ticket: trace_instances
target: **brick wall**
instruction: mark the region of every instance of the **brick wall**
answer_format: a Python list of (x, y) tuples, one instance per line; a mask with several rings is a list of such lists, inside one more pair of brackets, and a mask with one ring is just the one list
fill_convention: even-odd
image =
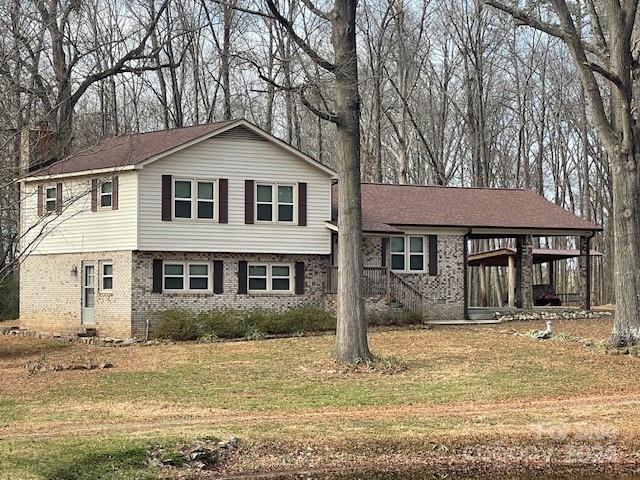
[[(156, 320), (155, 311), (173, 308), (185, 308), (194, 311), (203, 311), (215, 309), (254, 309), (259, 308), (281, 310), (306, 304), (315, 304), (322, 305), (325, 290), (326, 272), (330, 257), (323, 255), (234, 254), (158, 252), (133, 252), (133, 288), (132, 331), (135, 336), (144, 337), (148, 321), (151, 334)], [(172, 293), (152, 293), (153, 270), (152, 263), (153, 259), (184, 261), (204, 261), (223, 260), (223, 294), (182, 292)], [(291, 293), (283, 294), (238, 294), (238, 263), (241, 259), (250, 262), (273, 262), (294, 263), (298, 261), (305, 261), (305, 293), (300, 295)]]
[[(421, 292), (426, 301), (426, 318), (436, 320), (460, 320), (464, 318), (464, 259), (463, 255), (464, 237), (457, 235), (438, 235), (438, 272), (437, 276), (431, 276), (426, 273), (398, 273), (402, 278)], [(369, 266), (382, 266), (382, 239), (374, 237), (365, 237), (364, 244), (364, 265)], [(428, 244), (424, 246), (428, 249)]]
[[(21, 323), (24, 328), (46, 332), (66, 334), (81, 332), (88, 326), (97, 328), (100, 335), (126, 338), (131, 336), (131, 281), (132, 253), (126, 252), (96, 252), (76, 254), (31, 255), (26, 257), (20, 267), (20, 311)], [(82, 261), (94, 261), (96, 266), (96, 287), (99, 280), (99, 261), (108, 261), (113, 262), (113, 290), (109, 293), (96, 288), (94, 313), (95, 325), (83, 325), (81, 320), (82, 268)]]

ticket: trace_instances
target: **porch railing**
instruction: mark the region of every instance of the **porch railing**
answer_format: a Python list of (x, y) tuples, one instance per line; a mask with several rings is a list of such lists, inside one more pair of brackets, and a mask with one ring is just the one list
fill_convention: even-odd
[[(397, 302), (407, 309), (419, 314), (422, 314), (424, 310), (424, 299), (421, 293), (396, 273), (388, 271), (386, 267), (363, 267), (363, 296), (387, 295), (389, 302), (393, 301)], [(327, 293), (335, 294), (338, 290), (338, 267), (328, 267), (327, 276), (326, 289)]]
[[(365, 296), (380, 295), (387, 294), (386, 267), (363, 267), (363, 287)], [(327, 284), (326, 289), (327, 293), (337, 293), (338, 289), (338, 267), (333, 266), (329, 268), (327, 275)]]

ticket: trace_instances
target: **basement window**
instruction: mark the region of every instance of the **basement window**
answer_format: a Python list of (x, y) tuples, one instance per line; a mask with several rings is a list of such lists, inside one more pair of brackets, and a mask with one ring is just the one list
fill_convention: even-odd
[(205, 262), (165, 262), (163, 265), (163, 287), (164, 291), (187, 292), (200, 292), (209, 291), (211, 283), (209, 263)]
[(113, 288), (113, 262), (101, 262), (100, 272), (101, 274), (101, 284), (100, 282), (101, 290), (104, 291), (111, 292)]

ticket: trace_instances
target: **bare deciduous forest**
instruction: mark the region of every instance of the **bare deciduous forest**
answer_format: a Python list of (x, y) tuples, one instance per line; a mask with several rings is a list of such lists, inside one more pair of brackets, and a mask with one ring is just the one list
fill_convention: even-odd
[[(15, 314), (19, 192), (16, 180), (26, 166), (20, 164), (20, 149), (25, 143), (25, 133), (53, 132), (42, 136), (43, 155), (60, 157), (111, 136), (244, 117), (332, 167), (340, 169), (335, 140), (344, 121), (335, 69), (338, 53), (332, 42), (333, 3), (304, 0), (227, 0), (5, 0), (0, 3), (0, 131), (0, 270), (3, 280), (0, 316)], [(525, 25), (535, 19), (555, 25), (560, 17), (546, 2), (527, 2), (527, 19), (492, 2), (468, 0), (360, 0), (356, 10), (357, 72), (361, 111), (359, 124), (362, 177), (364, 181), (460, 186), (524, 188), (534, 190), (552, 202), (606, 227), (591, 245), (605, 256), (594, 266), (595, 303), (614, 303), (613, 181), (611, 153), (596, 130), (599, 120), (587, 103), (593, 91), (586, 91), (567, 39)], [(614, 25), (596, 0), (568, 1), (578, 38), (608, 51), (615, 46), (605, 42)], [(602, 108), (607, 111), (620, 94), (606, 86), (606, 72), (592, 64), (601, 93)], [(492, 282), (497, 294), (505, 280), (497, 271)], [(549, 239), (548, 246), (573, 248), (573, 244)], [(576, 282), (571, 275), (560, 275), (567, 282)], [(496, 244), (475, 246), (486, 250)]]

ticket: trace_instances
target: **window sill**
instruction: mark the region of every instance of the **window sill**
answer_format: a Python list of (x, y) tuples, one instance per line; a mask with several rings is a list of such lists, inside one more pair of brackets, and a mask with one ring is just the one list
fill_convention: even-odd
[(183, 291), (175, 290), (163, 290), (161, 295), (170, 296), (188, 296), (186, 295), (195, 296), (210, 296), (214, 294), (212, 290), (181, 290)]
[(248, 291), (248, 295), (256, 297), (260, 297), (281, 296), (296, 296), (295, 292), (291, 291)]
[(399, 274), (426, 274), (427, 272), (427, 270), (423, 270), (419, 271), (415, 270), (391, 270), (392, 273)]

